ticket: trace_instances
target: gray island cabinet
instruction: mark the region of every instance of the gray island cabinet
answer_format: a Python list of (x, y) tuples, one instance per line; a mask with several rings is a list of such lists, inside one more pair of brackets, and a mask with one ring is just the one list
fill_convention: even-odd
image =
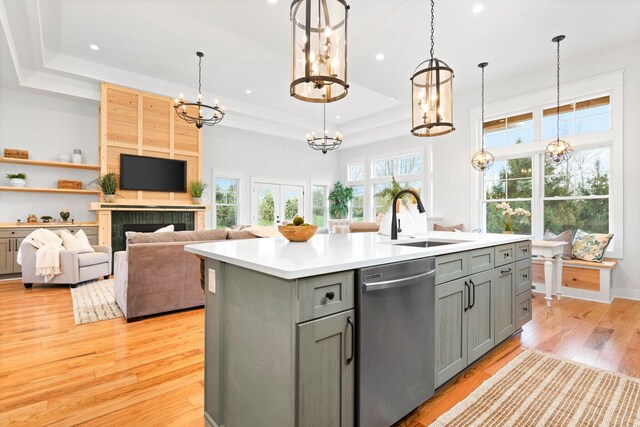
[[(435, 367), (435, 387), (441, 385), (516, 331), (531, 315), (529, 240), (524, 236), (478, 235), (470, 233), (436, 233), (423, 236), (425, 240), (448, 239), (448, 245), (425, 248), (409, 247), (390, 243), (388, 239), (371, 233), (316, 236), (308, 243), (289, 243), (281, 239), (256, 239), (187, 245), (186, 250), (205, 257), (205, 420), (208, 425), (223, 427), (352, 426), (356, 424), (356, 366), (358, 362), (355, 287), (355, 272), (361, 268), (435, 256), (436, 263), (435, 307), (424, 307), (435, 311)], [(405, 347), (397, 351), (412, 351)]]

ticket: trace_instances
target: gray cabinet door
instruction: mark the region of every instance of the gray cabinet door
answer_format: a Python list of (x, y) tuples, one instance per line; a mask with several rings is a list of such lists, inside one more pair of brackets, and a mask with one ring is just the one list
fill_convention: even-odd
[(18, 264), (17, 259), (18, 250), (24, 238), (16, 238), (14, 239), (13, 240), (13, 272), (16, 273), (20, 273), (21, 271), (21, 265)]
[(470, 306), (466, 313), (467, 319), (467, 362), (469, 365), (494, 347), (494, 327), (493, 304), (494, 282), (494, 272), (492, 270), (473, 275), (468, 278), (469, 290), (471, 291)]
[(435, 325), (436, 329), (435, 344), (436, 349), (435, 386), (438, 387), (464, 369), (467, 365), (467, 324), (465, 320), (465, 310), (469, 304), (467, 286), (464, 279), (460, 279), (436, 286), (435, 291), (436, 297), (435, 306)]
[(495, 255), (494, 246), (489, 248), (484, 248), (468, 252), (468, 274), (470, 275), (485, 271), (490, 270), (494, 268), (494, 259)]
[(513, 334), (516, 331), (515, 322), (515, 264), (511, 263), (494, 269), (495, 274), (494, 299), (495, 327), (495, 343), (498, 344)]
[(436, 285), (460, 278), (467, 276), (467, 263), (468, 261), (467, 252), (460, 252), (436, 257), (436, 277), (435, 279)]
[(0, 274), (8, 274), (13, 273), (14, 267), (14, 238), (2, 238), (0, 241)]
[(355, 389), (354, 375), (355, 359), (355, 310), (348, 311), (298, 325), (298, 378), (297, 383), (298, 397), (297, 426), (335, 426), (346, 427), (354, 425)]

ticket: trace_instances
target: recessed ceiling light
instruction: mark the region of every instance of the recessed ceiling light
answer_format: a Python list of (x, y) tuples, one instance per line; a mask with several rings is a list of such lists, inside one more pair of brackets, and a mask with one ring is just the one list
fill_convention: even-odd
[(384, 54), (382, 53), (377, 53), (375, 57), (376, 60), (381, 61), (384, 59)]
[(276, 4), (278, 0), (268, 0), (266, 1), (270, 4)]
[(341, 117), (342, 116), (338, 115), (337, 114), (336, 119), (340, 119)]
[(90, 50), (91, 49), (95, 51), (98, 51), (100, 49), (98, 45), (94, 44), (91, 44), (90, 46)]
[(247, 94), (251, 94), (253, 92), (249, 89), (248, 89), (244, 92)]
[(481, 4), (477, 4), (473, 7), (472, 11), (474, 14), (478, 14), (482, 12), (484, 10), (484, 6)]

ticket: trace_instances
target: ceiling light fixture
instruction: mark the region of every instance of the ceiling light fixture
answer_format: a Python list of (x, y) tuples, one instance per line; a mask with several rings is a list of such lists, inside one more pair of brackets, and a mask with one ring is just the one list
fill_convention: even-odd
[(573, 149), (569, 143), (560, 139), (560, 125), (559, 127), (560, 119), (560, 42), (565, 39), (565, 35), (558, 35), (552, 39), (552, 42), (557, 43), (557, 89), (556, 93), (557, 97), (556, 112), (556, 126), (557, 128), (556, 139), (548, 144), (545, 150), (545, 154), (550, 161), (556, 164), (562, 163), (569, 159), (573, 151)]
[(473, 7), (472, 11), (474, 14), (478, 14), (482, 12), (484, 10), (484, 6), (481, 4), (477, 4)]
[(385, 57), (383, 53), (378, 53), (377, 55), (376, 53), (375, 59), (379, 61), (385, 60), (384, 59)]
[(202, 103), (201, 65), (204, 54), (201, 51), (196, 53), (199, 59), (198, 66), (198, 93), (196, 102), (189, 102), (184, 100), (184, 96), (181, 94), (179, 99), (175, 99), (174, 106), (177, 115), (188, 123), (195, 124), (198, 129), (202, 129), (203, 125), (212, 126), (220, 122), (225, 117), (225, 106), (220, 106), (217, 98), (212, 106)]
[(91, 44), (90, 47), (91, 50), (98, 51), (100, 49), (98, 45), (94, 44)]
[(307, 142), (310, 147), (315, 150), (320, 151), (324, 154), (335, 149), (339, 148), (343, 140), (343, 136), (338, 132), (336, 133), (335, 137), (332, 138), (328, 136), (328, 132), (326, 128), (326, 102), (323, 106), (323, 132), (321, 137), (317, 137), (314, 132), (306, 135)]
[(329, 103), (342, 99), (347, 95), (349, 87), (347, 83), (347, 23), (349, 7), (345, 0), (293, 0), (290, 11), (290, 17), (292, 25), (293, 48), (292, 57), (292, 81), (290, 85), (290, 95), (302, 101), (320, 103)]
[(419, 64), (410, 80), (412, 84), (412, 125), (411, 132), (414, 136), (429, 137), (447, 134), (455, 130), (453, 119), (452, 84), (454, 76), (453, 70), (444, 62), (434, 57), (434, 0), (431, 0), (431, 39), (430, 58)]
[(244, 92), (247, 94), (251, 94), (253, 92), (249, 89), (248, 89)]
[(481, 98), (481, 108), (482, 112), (481, 119), (481, 150), (474, 154), (471, 161), (473, 168), (479, 171), (483, 171), (490, 168), (494, 162), (494, 156), (489, 152), (485, 150), (484, 121), (484, 76), (485, 68), (488, 64), (487, 62), (483, 62), (477, 65), (482, 69)]

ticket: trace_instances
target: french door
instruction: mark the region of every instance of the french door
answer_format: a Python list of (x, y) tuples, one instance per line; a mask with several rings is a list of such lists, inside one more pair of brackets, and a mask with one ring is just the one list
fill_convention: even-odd
[(304, 210), (304, 187), (295, 185), (286, 185), (255, 182), (252, 186), (252, 224), (267, 226), (275, 226), (283, 224), (285, 222), (291, 222), (295, 216), (303, 216)]

